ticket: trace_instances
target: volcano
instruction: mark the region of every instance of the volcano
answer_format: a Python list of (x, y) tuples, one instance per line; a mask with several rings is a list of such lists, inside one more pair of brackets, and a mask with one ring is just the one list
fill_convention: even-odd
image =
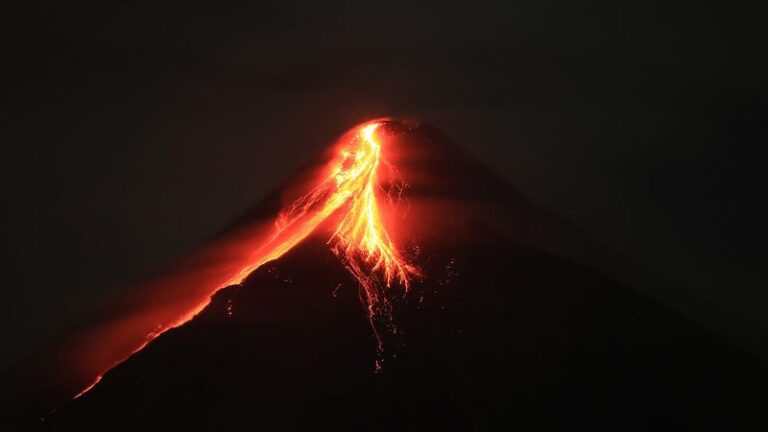
[[(439, 131), (425, 124), (383, 120), (359, 126), (340, 140), (343, 144), (376, 132), (383, 147), (382, 158), (353, 173), (372, 153), (338, 146), (300, 172), (290, 183), (244, 216), (213, 245), (124, 301), (6, 377), (4, 402), (14, 423), (54, 430), (394, 430), (483, 429), (555, 430), (585, 428), (604, 430), (694, 430), (757, 425), (768, 406), (768, 374), (763, 362), (722, 340), (654, 300), (640, 296), (597, 271), (544, 246), (559, 243), (591, 253), (594, 248), (565, 223), (535, 208), (521, 195), (469, 157)], [(116, 328), (146, 328), (141, 310), (168, 310), (163, 304), (181, 305), (144, 340)], [(259, 251), (265, 243), (259, 227), (277, 217), (277, 234), (268, 235), (269, 253), (260, 255), (256, 265), (242, 265), (238, 258), (243, 250)], [(228, 268), (223, 286), (211, 286), (213, 269)], [(349, 183), (356, 188), (336, 204), (333, 197)], [(336, 172), (327, 162), (342, 153)], [(158, 286), (174, 286), (156, 294)], [(198, 287), (206, 284), (212, 297)]]

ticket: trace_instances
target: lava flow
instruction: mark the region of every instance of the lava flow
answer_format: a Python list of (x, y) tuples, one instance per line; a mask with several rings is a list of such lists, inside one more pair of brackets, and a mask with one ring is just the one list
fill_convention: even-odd
[[(308, 193), (297, 199), (278, 214), (272, 233), (244, 258), (228, 264), (227, 268), (238, 266), (218, 283), (201, 302), (189, 308), (182, 314), (149, 332), (138, 347), (131, 350), (129, 356), (139, 351), (161, 334), (190, 320), (210, 303), (211, 296), (220, 289), (233, 284), (239, 284), (251, 273), (264, 264), (280, 257), (308, 236), (333, 215), (338, 217), (338, 222), (328, 242), (332, 249), (359, 282), (374, 330), (374, 320), (378, 315), (388, 313), (388, 304), (383, 292), (395, 282), (408, 289), (411, 277), (418, 275), (418, 270), (406, 261), (392, 240), (382, 219), (379, 200), (384, 193), (377, 175), (382, 162), (382, 145), (377, 136), (381, 123), (376, 122), (359, 126), (347, 142), (343, 142), (339, 154), (332, 160), (320, 182)], [(74, 397), (79, 397), (95, 386), (101, 379), (103, 372), (87, 387)], [(125, 360), (125, 356), (111, 366), (113, 367)]]
[(362, 269), (359, 264), (361, 254), (365, 263), (372, 264), (371, 271), (382, 270), (387, 287), (396, 278), (407, 288), (409, 284), (409, 274), (417, 273), (415, 269), (404, 261), (389, 236), (380, 216), (377, 192), (380, 188), (377, 179), (377, 172), (381, 162), (381, 145), (374, 136), (381, 123), (373, 123), (362, 127), (349, 145), (342, 149), (340, 157), (335, 160), (330, 175), (317, 187), (281, 212), (277, 219), (274, 237), (254, 253), (253, 263), (240, 271), (228, 284), (239, 283), (249, 274), (266, 262), (278, 258), (307, 236), (321, 223), (343, 206), (347, 208), (329, 243), (334, 244), (334, 251), (343, 256), (347, 264), (366, 291), (370, 291), (375, 283), (372, 275)]

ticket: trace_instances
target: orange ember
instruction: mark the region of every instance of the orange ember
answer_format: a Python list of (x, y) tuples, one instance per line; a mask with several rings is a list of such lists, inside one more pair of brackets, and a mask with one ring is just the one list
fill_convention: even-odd
[[(277, 217), (273, 231), (243, 258), (231, 263), (230, 270), (202, 301), (147, 333), (143, 340), (130, 354), (136, 353), (161, 334), (190, 320), (210, 303), (210, 297), (221, 288), (243, 282), (248, 275), (264, 264), (278, 258), (290, 250), (309, 235), (332, 215), (337, 215), (339, 221), (332, 234), (329, 243), (336, 254), (359, 282), (365, 297), (372, 325), (377, 314), (388, 314), (388, 303), (382, 292), (394, 282), (401, 284), (406, 291), (410, 285), (409, 278), (418, 274), (418, 270), (404, 260), (388, 233), (381, 216), (379, 199), (385, 193), (379, 182), (377, 175), (382, 162), (382, 145), (377, 136), (381, 123), (370, 123), (359, 127), (349, 142), (343, 142), (339, 154), (334, 158), (317, 186), (282, 210)], [(80, 396), (95, 386), (104, 374), (75, 396)], [(123, 362), (124, 358), (111, 367)]]

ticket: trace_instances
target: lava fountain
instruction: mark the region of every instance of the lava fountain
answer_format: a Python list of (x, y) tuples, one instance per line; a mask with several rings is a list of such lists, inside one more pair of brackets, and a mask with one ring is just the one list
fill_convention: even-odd
[[(256, 269), (288, 252), (325, 222), (334, 223), (328, 244), (360, 284), (361, 297), (366, 303), (373, 330), (379, 342), (379, 351), (382, 346), (374, 321), (378, 316), (388, 314), (390, 308), (383, 291), (395, 283), (400, 285), (407, 291), (411, 278), (419, 275), (418, 269), (407, 262), (390, 235), (381, 214), (380, 200), (385, 198), (391, 200), (393, 196), (380, 184), (379, 169), (387, 163), (382, 159), (381, 122), (370, 122), (357, 127), (338, 143), (337, 153), (325, 168), (322, 175), (309, 190), (279, 212), (269, 233), (252, 236), (246, 242), (250, 250), (228, 246), (219, 249), (216, 254), (232, 256), (209, 269), (199, 279), (192, 274), (164, 282), (164, 286), (179, 285), (183, 282), (209, 283), (208, 288), (202, 287), (197, 289), (200, 301), (187, 305), (182, 312), (175, 308), (176, 317), (170, 317), (168, 312), (141, 312), (146, 318), (120, 319), (101, 330), (98, 336), (90, 337), (89, 341), (119, 334), (133, 324), (130, 330), (135, 340), (137, 323), (153, 322), (151, 330), (130, 349), (124, 349), (131, 343), (129, 337), (123, 344), (123, 355), (110, 361), (111, 365), (101, 372), (76, 398), (86, 393), (100, 381), (104, 373), (122, 362), (165, 332), (189, 321), (210, 303), (211, 296), (224, 287), (240, 283)], [(120, 351), (112, 349), (110, 354), (116, 358)]]

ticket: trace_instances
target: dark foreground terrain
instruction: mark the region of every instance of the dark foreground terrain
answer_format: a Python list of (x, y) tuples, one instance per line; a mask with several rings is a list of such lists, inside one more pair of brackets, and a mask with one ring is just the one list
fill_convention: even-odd
[(487, 235), (454, 261), (453, 266), (437, 255), (426, 270), (432, 277), (429, 284), (418, 284), (397, 307), (399, 335), (386, 338), (383, 368), (375, 374), (376, 343), (354, 282), (321, 240), (309, 241), (275, 263), (256, 271), (243, 286), (234, 286), (220, 292), (207, 310), (191, 323), (170, 332), (106, 376), (102, 383), (46, 420), (49, 427), (70, 430), (133, 430), (386, 429), (390, 430), (495, 429), (500, 425), (523, 430), (584, 426), (611, 430), (692, 429), (746, 425), (761, 418), (766, 406), (765, 370), (758, 362), (714, 338), (658, 304), (636, 297), (589, 270), (510, 242), (499, 242)]

